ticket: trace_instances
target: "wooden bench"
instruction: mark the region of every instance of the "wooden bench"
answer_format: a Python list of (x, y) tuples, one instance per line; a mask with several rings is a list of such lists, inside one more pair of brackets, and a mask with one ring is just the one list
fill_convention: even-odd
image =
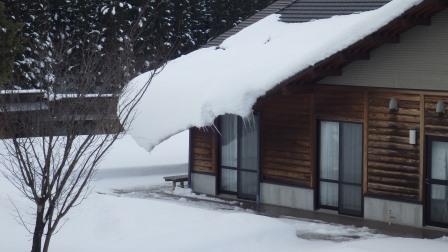
[(168, 182), (172, 182), (173, 186), (173, 191), (175, 190), (176, 184), (177, 183), (179, 182), (181, 186), (181, 188), (184, 188), (184, 183), (188, 181), (188, 175), (179, 175), (175, 176), (170, 176), (164, 177), (164, 180)]

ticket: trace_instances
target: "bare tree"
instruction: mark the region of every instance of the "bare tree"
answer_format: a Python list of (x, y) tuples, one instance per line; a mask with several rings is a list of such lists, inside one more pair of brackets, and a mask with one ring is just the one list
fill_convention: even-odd
[(129, 86), (125, 85), (136, 75), (133, 41), (139, 31), (135, 24), (126, 38), (125, 46), (107, 53), (97, 48), (93, 42), (78, 50), (75, 57), (63, 40), (58, 41), (50, 46), (51, 51), (42, 51), (43, 62), (51, 53), (51, 60), (46, 62), (47, 66), (38, 78), (42, 83), (42, 89), (33, 93), (3, 90), (0, 96), (0, 120), (2, 127), (0, 131), (5, 149), (0, 159), (5, 169), (4, 176), (28, 199), (33, 203), (34, 223), (27, 223), (21, 211), (16, 209), (22, 223), (33, 236), (31, 252), (48, 251), (52, 237), (58, 230), (71, 209), (81, 203), (87, 194), (89, 185), (96, 168), (112, 145), (121, 135), (133, 119), (136, 106), (147, 90), (152, 80), (163, 68), (170, 54), (160, 55), (154, 69), (140, 85)]

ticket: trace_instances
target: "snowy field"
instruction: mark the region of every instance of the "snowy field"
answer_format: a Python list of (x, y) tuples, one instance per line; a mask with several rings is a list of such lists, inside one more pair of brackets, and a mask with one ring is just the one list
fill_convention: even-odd
[[(120, 141), (105, 161), (97, 176), (90, 197), (72, 211), (68, 221), (54, 238), (50, 251), (77, 252), (169, 251), (312, 251), (377, 251), (386, 252), (407, 251), (447, 251), (448, 239), (429, 240), (394, 238), (376, 234), (365, 228), (358, 228), (289, 219), (260, 216), (239, 207), (237, 203), (225, 204), (221, 201), (201, 196), (196, 197), (207, 201), (193, 201), (189, 198), (193, 196), (187, 189), (178, 189), (173, 193), (169, 191), (170, 185), (162, 181), (162, 176), (169, 174), (180, 174), (186, 172), (186, 149), (188, 145), (188, 135), (184, 133), (157, 148), (149, 155), (138, 148), (131, 138), (125, 138)], [(19, 208), (27, 210), (27, 204), (4, 179), (0, 177), (0, 251), (21, 252), (29, 250), (31, 237), (15, 218), (16, 214), (10, 200), (14, 201)], [(156, 187), (168, 195), (172, 193), (175, 197), (155, 197), (150, 193)], [(318, 239), (337, 236), (342, 239)]]

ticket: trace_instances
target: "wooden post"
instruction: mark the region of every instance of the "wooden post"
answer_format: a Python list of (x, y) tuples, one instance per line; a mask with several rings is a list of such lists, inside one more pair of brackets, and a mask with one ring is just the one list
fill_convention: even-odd
[(211, 141), (212, 151), (212, 173), (216, 174), (214, 175), (218, 174), (218, 170), (219, 164), (218, 165), (219, 159), (218, 160), (219, 152), (219, 141), (218, 137), (219, 137), (218, 133), (215, 128), (210, 128), (211, 132), (212, 142)]
[(363, 100), (364, 104), (363, 133), (363, 184), (363, 194), (366, 194), (368, 190), (368, 127), (369, 121), (368, 117), (369, 101), (369, 94), (367, 88), (364, 92), (364, 98)]
[(425, 120), (425, 95), (421, 93), (420, 98), (420, 117), (419, 146), (420, 150), (419, 148), (420, 153), (419, 160), (419, 201), (422, 202), (423, 200), (424, 190), (425, 186), (424, 182), (425, 170)]
[(311, 158), (311, 176), (310, 187), (315, 189), (316, 185), (316, 176), (318, 167), (317, 167), (316, 163), (317, 156), (316, 151), (317, 153), (316, 146), (316, 138), (317, 138), (316, 134), (317, 130), (316, 127), (315, 106), (315, 92), (314, 90), (310, 92), (309, 99), (310, 99), (309, 103), (310, 111), (309, 110), (310, 116), (309, 115), (310, 121), (310, 132), (311, 146), (310, 150)]

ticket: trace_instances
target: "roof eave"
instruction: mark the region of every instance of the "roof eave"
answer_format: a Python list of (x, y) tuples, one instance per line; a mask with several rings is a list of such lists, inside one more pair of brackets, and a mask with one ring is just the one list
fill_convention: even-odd
[(317, 63), (301, 71), (278, 84), (275, 88), (271, 89), (265, 96), (280, 92), (294, 92), (295, 87), (305, 84), (314, 83), (328, 76), (341, 75), (343, 68), (352, 62), (358, 60), (369, 60), (371, 51), (387, 43), (400, 43), (400, 34), (418, 25), (430, 25), (432, 16), (437, 13), (448, 7), (448, 0), (426, 0), (420, 4), (413, 7), (400, 16), (378, 30), (348, 47)]

